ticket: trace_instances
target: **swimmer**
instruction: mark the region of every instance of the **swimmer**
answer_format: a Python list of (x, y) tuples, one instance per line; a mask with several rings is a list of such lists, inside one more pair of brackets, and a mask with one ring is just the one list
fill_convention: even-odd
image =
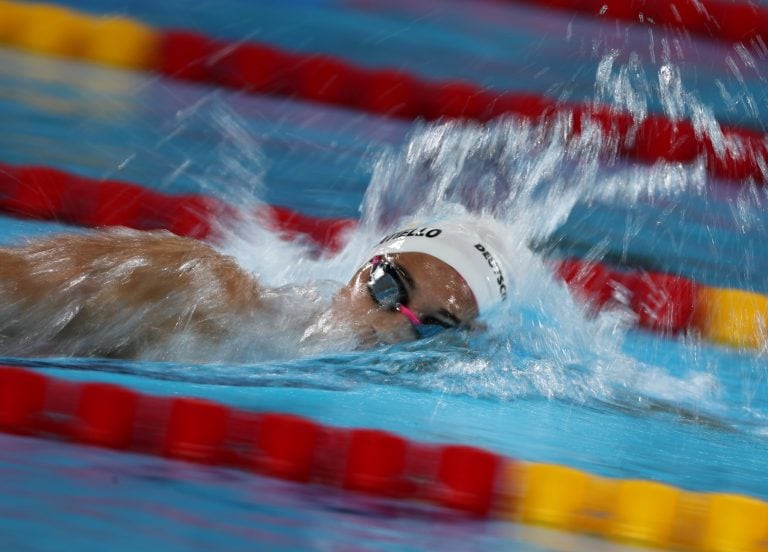
[[(235, 261), (206, 243), (163, 232), (142, 232), (120, 228), (89, 233), (39, 238), (21, 246), (0, 248), (0, 355), (64, 355), (127, 358), (146, 357), (146, 350), (161, 351), (169, 337), (185, 332), (200, 336), (212, 344), (223, 344), (249, 320), (264, 320), (279, 314), (269, 298), (270, 292)], [(365, 346), (422, 338), (448, 328), (468, 328), (482, 311), (506, 298), (508, 284), (497, 236), (466, 219), (406, 227), (383, 238), (319, 317), (306, 323), (314, 328), (341, 327), (351, 331), (360, 345)], [(150, 354), (151, 358), (163, 358), (163, 354)]]

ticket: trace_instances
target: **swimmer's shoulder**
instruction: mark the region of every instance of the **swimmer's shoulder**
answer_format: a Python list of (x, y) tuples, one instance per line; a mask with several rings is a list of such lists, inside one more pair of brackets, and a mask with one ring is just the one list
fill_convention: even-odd
[[(120, 227), (79, 233), (67, 233), (32, 239), (16, 247), (0, 249), (0, 255), (13, 262), (4, 263), (9, 268), (15, 263), (17, 269), (23, 265), (25, 273), (55, 275), (59, 278), (73, 278), (79, 275), (97, 280), (112, 287), (120, 283), (124, 285), (142, 280), (146, 286), (153, 280), (173, 280), (178, 285), (198, 286), (204, 281), (219, 288), (225, 296), (234, 301), (247, 297), (253, 299), (260, 294), (260, 287), (257, 281), (230, 256), (224, 254), (204, 241), (179, 236), (167, 231), (142, 231)], [(123, 276), (109, 281), (109, 274)]]
[(90, 259), (110, 259), (114, 262), (142, 257), (152, 260), (169, 262), (182, 259), (214, 257), (222, 255), (210, 245), (199, 240), (178, 236), (165, 230), (151, 231), (137, 230), (121, 227), (75, 233), (64, 233), (33, 239), (6, 250), (31, 258), (38, 257), (47, 258), (70, 258), (74, 261), (86, 261)]

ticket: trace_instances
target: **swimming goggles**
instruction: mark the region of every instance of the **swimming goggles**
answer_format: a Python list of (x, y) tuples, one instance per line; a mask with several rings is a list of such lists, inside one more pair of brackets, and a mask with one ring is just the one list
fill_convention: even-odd
[(375, 256), (371, 261), (370, 277), (367, 287), (371, 297), (376, 305), (383, 309), (401, 312), (408, 319), (420, 339), (432, 336), (445, 329), (456, 327), (456, 326), (433, 317), (419, 318), (416, 313), (407, 307), (409, 300), (408, 292), (404, 282), (404, 277), (400, 269), (382, 256)]

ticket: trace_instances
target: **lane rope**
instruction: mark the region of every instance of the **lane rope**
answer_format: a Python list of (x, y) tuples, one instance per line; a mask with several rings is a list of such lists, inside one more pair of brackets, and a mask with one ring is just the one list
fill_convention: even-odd
[(768, 502), (741, 495), (717, 493), (694, 493), (654, 481), (610, 479), (565, 466), (517, 461), (480, 448), (456, 444), (423, 444), (386, 431), (365, 428), (349, 429), (322, 425), (310, 419), (286, 413), (244, 411), (205, 399), (150, 396), (116, 384), (62, 380), (20, 367), (0, 366), (0, 432), (37, 437), (235, 469), (301, 483), (318, 484), (395, 500), (417, 501), (480, 518), (488, 517), (519, 523), (534, 524), (642, 545), (685, 550), (732, 551), (763, 550), (768, 534)]
[(170, 195), (120, 180), (99, 180), (81, 176), (46, 166), (17, 166), (0, 163), (0, 212), (17, 217), (67, 223), (88, 228), (122, 226), (140, 230), (168, 230), (178, 235), (199, 239), (210, 239), (214, 231), (212, 221), (237, 219), (240, 215), (254, 215), (268, 227), (279, 232), (285, 239), (306, 238), (323, 251), (336, 252), (342, 244), (345, 233), (355, 225), (354, 220), (341, 218), (329, 219), (310, 217), (280, 206), (265, 206), (257, 209), (255, 213), (245, 213), (213, 197), (196, 194)]
[[(603, 264), (570, 259), (555, 262), (556, 273), (582, 299), (597, 311), (614, 307), (623, 307), (634, 313), (638, 327), (664, 334), (694, 333), (707, 340), (738, 348), (764, 348), (768, 343), (768, 296), (747, 291), (706, 286), (680, 276), (641, 270), (619, 270)], [(122, 181), (91, 179), (49, 167), (0, 165), (0, 213), (39, 220), (57, 221), (85, 227), (125, 226), (141, 230), (168, 230), (178, 235), (199, 239), (212, 239), (217, 220), (235, 220), (241, 215), (236, 208), (212, 197), (194, 194), (174, 196)], [(321, 252), (333, 253), (341, 248), (348, 232), (356, 226), (356, 220), (343, 218), (314, 218), (283, 207), (263, 206), (255, 214), (268, 227), (279, 232), (284, 239), (307, 239)]]
[(131, 69), (153, 71), (172, 78), (227, 87), (253, 93), (295, 98), (354, 109), (378, 115), (408, 119), (460, 118), (487, 121), (506, 114), (534, 122), (570, 121), (570, 134), (577, 136), (588, 126), (597, 126), (606, 136), (606, 143), (619, 155), (645, 163), (668, 162), (690, 163), (702, 158), (709, 174), (717, 178), (764, 183), (768, 180), (768, 145), (762, 132), (720, 124), (721, 135), (713, 136), (685, 120), (672, 120), (662, 115), (653, 114), (641, 119), (607, 106), (563, 102), (535, 94), (489, 90), (472, 83), (460, 81), (430, 81), (403, 71), (387, 68), (366, 68), (329, 55), (285, 51), (265, 43), (216, 39), (194, 31), (156, 29), (126, 17), (98, 17), (55, 5), (26, 3), (0, 0), (0, 43), (40, 53), (68, 57)]

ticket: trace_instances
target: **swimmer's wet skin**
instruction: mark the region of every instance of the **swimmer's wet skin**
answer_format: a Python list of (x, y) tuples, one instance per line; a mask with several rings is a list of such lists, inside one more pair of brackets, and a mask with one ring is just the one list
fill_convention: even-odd
[(224, 340), (232, 333), (234, 321), (256, 316), (262, 306), (262, 287), (231, 258), (221, 254), (205, 243), (164, 232), (145, 232), (120, 229), (86, 234), (62, 235), (35, 240), (19, 247), (0, 249), (0, 355), (62, 355), (118, 357), (123, 358), (139, 356), (143, 351), (160, 345), (172, 335), (187, 331), (214, 342)]
[[(241, 334), (246, 323), (280, 315), (265, 299), (265, 289), (233, 259), (202, 242), (167, 233), (115, 230), (43, 238), (18, 247), (0, 248), (0, 355), (69, 355), (78, 356), (174, 358), (165, 345), (180, 336), (203, 340), (210, 345), (225, 344)], [(506, 298), (506, 281), (496, 236), (481, 232), (473, 218), (437, 222), (431, 226), (406, 229), (386, 236), (373, 250), (369, 260), (335, 296), (332, 308), (325, 312), (327, 327), (343, 327), (358, 336), (359, 345), (368, 346), (425, 337), (446, 328), (465, 327), (485, 309)]]

